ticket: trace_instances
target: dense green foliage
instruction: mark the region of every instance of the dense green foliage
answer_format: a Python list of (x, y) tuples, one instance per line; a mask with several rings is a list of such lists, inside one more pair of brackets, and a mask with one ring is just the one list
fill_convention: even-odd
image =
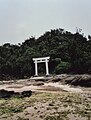
[[(78, 33), (73, 34), (67, 31), (65, 31), (62, 29), (55, 29), (57, 30), (52, 30), (47, 32), (43, 35), (36, 39), (33, 37), (30, 38), (26, 40), (22, 44), (14, 45), (8, 43), (1, 46), (0, 47), (0, 75), (1, 79), (8, 78), (20, 78), (29, 77), (34, 75), (34, 64), (32, 60), (32, 58), (37, 57), (51, 56), (49, 57), (51, 58), (49, 63), (50, 73), (53, 74), (69, 73), (73, 74), (77, 73), (81, 74), (82, 73), (91, 73), (91, 37), (89, 34), (88, 39), (89, 40), (82, 35)], [(43, 62), (43, 64), (41, 63), (38, 67), (39, 73), (41, 74), (45, 74), (45, 68), (44, 70), (45, 65)]]

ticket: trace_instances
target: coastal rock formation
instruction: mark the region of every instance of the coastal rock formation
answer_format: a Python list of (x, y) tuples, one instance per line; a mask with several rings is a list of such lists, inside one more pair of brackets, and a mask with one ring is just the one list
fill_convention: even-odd
[(62, 81), (67, 84), (70, 84), (76, 86), (89, 87), (91, 87), (91, 75), (83, 74), (85, 75), (68, 75), (65, 77), (64, 77)]
[(89, 87), (91, 87), (91, 75), (86, 74), (80, 75), (74, 75), (64, 74), (60, 74), (62, 75), (57, 75), (50, 80), (48, 81), (55, 82), (60, 82), (64, 84), (68, 84), (76, 86)]
[(9, 91), (7, 90), (1, 89), (0, 92), (0, 98), (8, 98), (16, 96), (21, 97), (30, 97), (32, 93), (32, 91), (31, 90), (20, 92)]

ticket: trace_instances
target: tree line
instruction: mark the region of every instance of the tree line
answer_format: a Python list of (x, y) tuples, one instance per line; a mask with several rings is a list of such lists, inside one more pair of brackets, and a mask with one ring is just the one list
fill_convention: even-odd
[[(5, 79), (15, 79), (26, 78), (30, 77), (34, 75), (34, 64), (32, 60), (32, 58), (50, 56), (49, 69), (51, 74), (59, 74), (63, 73), (74, 74), (82, 74), (86, 73), (90, 74), (91, 72), (91, 36), (89, 35), (88, 34), (88, 38), (84, 37), (83, 35), (78, 32), (74, 33), (74, 34), (63, 29), (59, 28), (60, 29), (54, 29), (46, 32), (37, 39), (35, 37), (31, 37), (20, 44), (20, 42), (18, 45), (14, 45), (9, 43), (5, 43), (4, 45), (0, 46), (0, 80)], [(43, 63), (41, 63), (38, 67), (39, 74), (41, 75), (45, 74), (45, 64)]]

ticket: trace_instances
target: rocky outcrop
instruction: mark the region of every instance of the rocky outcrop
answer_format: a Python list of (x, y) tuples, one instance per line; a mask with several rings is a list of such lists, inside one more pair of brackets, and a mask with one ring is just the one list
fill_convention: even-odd
[(20, 96), (21, 95), (23, 97), (30, 97), (32, 95), (32, 91), (30, 90), (26, 91), (21, 92)]
[(9, 98), (14, 95), (14, 91), (9, 91), (2, 89), (0, 91), (0, 98)]
[(0, 91), (0, 98), (8, 98), (16, 96), (21, 97), (30, 97), (32, 93), (32, 91), (31, 90), (27, 91), (19, 92), (9, 91), (2, 89)]
[(50, 80), (48, 81), (55, 82), (60, 82), (64, 84), (70, 84), (76, 86), (89, 87), (91, 87), (91, 75), (86, 74), (80, 75), (74, 75), (64, 74), (60, 74), (62, 75), (57, 75)]
[(91, 76), (89, 75), (81, 75), (83, 76), (78, 76), (74, 77), (74, 78), (71, 83), (73, 85), (77, 85), (75, 86), (79, 85), (85, 87), (91, 87)]
[(68, 84), (70, 84), (76, 86), (89, 87), (91, 87), (91, 75), (87, 75), (83, 74), (85, 75), (71, 75), (63, 79), (64, 82)]

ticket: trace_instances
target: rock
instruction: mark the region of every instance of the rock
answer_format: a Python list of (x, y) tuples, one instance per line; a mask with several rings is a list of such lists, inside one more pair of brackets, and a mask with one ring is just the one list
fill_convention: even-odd
[(14, 91), (6, 91), (8, 90), (1, 89), (0, 92), (0, 98), (9, 98), (13, 96), (14, 95)]
[(60, 75), (56, 75), (56, 77), (54, 77), (51, 81), (55, 82), (59, 82), (59, 81), (63, 83), (64, 84), (70, 84), (76, 86), (89, 87), (91, 87), (91, 75), (86, 74), (78, 75), (62, 74)]
[(30, 97), (32, 95), (32, 91), (31, 90), (27, 91), (24, 91), (20, 93), (20, 92), (9, 91), (2, 89), (0, 91), (0, 98), (8, 98), (16, 96), (21, 97)]
[(62, 79), (58, 77), (55, 77), (49, 81), (54, 82), (58, 82), (62, 80)]
[(69, 75), (71, 76), (66, 76), (65, 79), (64, 77), (62, 81), (68, 84), (70, 84), (73, 80), (75, 76), (73, 75)]
[(35, 82), (37, 81), (33, 82), (33, 84), (31, 85), (36, 86), (40, 86), (44, 85), (44, 82), (40, 81)]
[(89, 87), (91, 87), (91, 75), (83, 74), (85, 75), (72, 75), (68, 77), (63, 80), (66, 84), (70, 84), (76, 86)]
[(30, 97), (32, 95), (32, 91), (30, 90), (28, 91), (23, 91), (21, 94), (22, 97)]
[(89, 75), (81, 75), (74, 77), (74, 78), (71, 83), (73, 85), (77, 86), (78, 85), (84, 87), (91, 87), (91, 76)]

